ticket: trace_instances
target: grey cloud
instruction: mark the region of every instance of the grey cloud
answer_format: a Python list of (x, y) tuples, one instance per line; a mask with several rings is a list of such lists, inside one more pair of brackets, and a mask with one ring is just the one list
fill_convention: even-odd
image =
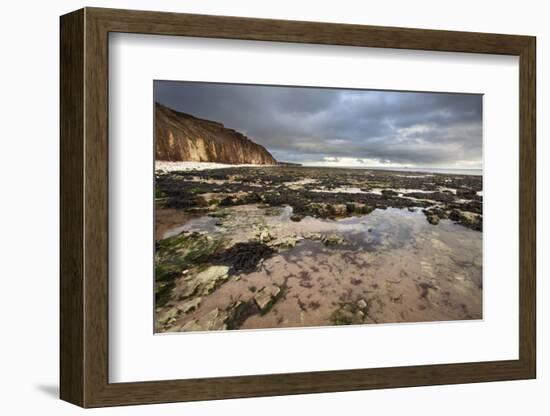
[(450, 166), (458, 164), (480, 165), (482, 150), (482, 96), (476, 94), (427, 93), (268, 86), (160, 81), (155, 81), (155, 100), (177, 110), (199, 117), (217, 121), (242, 132), (271, 151), (277, 159), (295, 162), (321, 161), (326, 157), (372, 159), (413, 166)]

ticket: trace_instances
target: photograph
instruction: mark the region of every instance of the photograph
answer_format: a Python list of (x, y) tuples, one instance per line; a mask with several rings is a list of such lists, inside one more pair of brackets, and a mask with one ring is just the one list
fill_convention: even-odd
[(483, 94), (445, 92), (405, 91), (157, 80), (153, 82), (154, 198), (154, 322), (154, 333), (294, 328), (478, 320), (483, 319)]
[[(8, 245), (15, 248), (11, 273), (7, 310), (24, 312), (23, 320), (4, 314), (17, 329), (13, 351), (26, 353), (19, 360), (8, 350), (8, 376), (32, 383), (8, 395), (15, 410), (28, 403), (72, 414), (88, 408), (156, 409), (194, 406), (191, 413), (217, 405), (224, 414), (245, 413), (266, 415), (301, 411), (331, 414), (369, 402), (368, 410), (397, 413), (441, 414), (441, 403), (453, 403), (452, 414), (483, 413), (537, 413), (550, 383), (540, 381), (540, 290), (542, 252), (541, 190), (540, 113), (536, 108), (541, 95), (540, 64), (550, 29), (540, 7), (500, 8), (497, 24), (492, 6), (448, 13), (440, 7), (419, 7), (400, 0), (400, 7), (379, 3), (353, 7), (334, 2), (332, 10), (295, 3), (286, 11), (247, 0), (247, 7), (198, 7), (145, 4), (136, 10), (97, 6), (79, 8), (63, 0), (64, 7), (8, 15), (32, 20), (30, 31), (12, 30), (15, 70), (21, 77), (7, 76), (8, 107), (15, 109), (13, 127), (5, 142), (23, 145), (6, 153), (9, 205), (22, 219), (6, 214)], [(21, 308), (21, 275), (30, 261), (38, 265), (36, 298)], [(35, 322), (36, 310), (43, 319), (33, 332), (21, 322)], [(27, 249), (30, 235), (44, 251)], [(45, 279), (44, 266), (50, 265), (51, 279)]]

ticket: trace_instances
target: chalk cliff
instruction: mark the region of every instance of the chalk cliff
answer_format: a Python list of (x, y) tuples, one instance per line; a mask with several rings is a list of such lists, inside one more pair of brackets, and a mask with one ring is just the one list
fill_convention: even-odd
[(155, 107), (155, 160), (172, 161), (183, 161), (212, 162), (234, 164), (277, 164), (276, 160), (264, 147), (254, 142), (241, 133), (229, 128), (218, 122), (202, 119), (173, 110), (156, 102)]

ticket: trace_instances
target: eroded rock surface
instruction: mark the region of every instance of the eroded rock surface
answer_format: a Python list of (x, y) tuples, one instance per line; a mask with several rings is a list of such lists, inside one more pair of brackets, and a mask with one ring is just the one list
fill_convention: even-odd
[(381, 171), (290, 167), (231, 168), (214, 170), (158, 173), (156, 183), (158, 232), (155, 250), (156, 332), (222, 330), (431, 321), (461, 319), (479, 319), (481, 315), (482, 267), (482, 211), (481, 178), (462, 175), (410, 174)]

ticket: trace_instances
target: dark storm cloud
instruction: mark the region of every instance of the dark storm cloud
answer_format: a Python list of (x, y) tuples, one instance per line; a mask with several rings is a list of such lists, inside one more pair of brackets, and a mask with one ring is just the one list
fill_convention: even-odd
[(278, 160), (301, 162), (320, 162), (326, 160), (354, 161), (367, 164), (372, 163), (420, 166), (444, 166), (481, 167), (482, 125), (482, 95), (464, 94), (426, 93), (262, 86), (155, 81), (155, 100), (172, 108), (202, 118), (218, 121), (245, 134), (268, 149)]

